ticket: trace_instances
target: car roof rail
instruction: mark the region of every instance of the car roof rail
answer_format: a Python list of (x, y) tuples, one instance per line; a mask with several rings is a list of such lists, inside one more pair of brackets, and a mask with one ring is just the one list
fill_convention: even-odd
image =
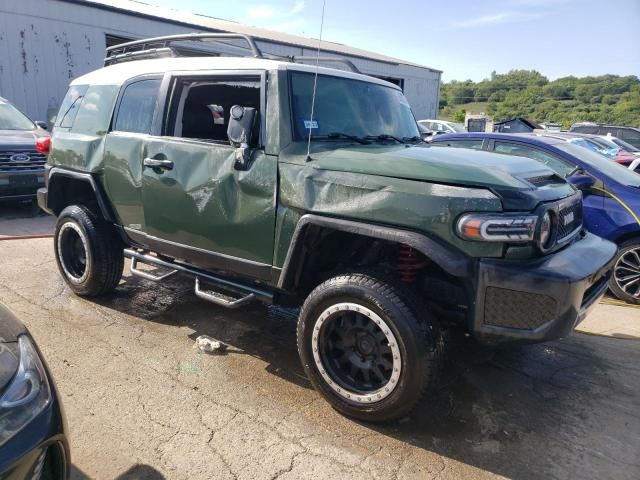
[[(104, 60), (104, 66), (108, 66), (126, 61), (145, 59), (149, 58), (172, 57), (180, 56), (179, 52), (175, 49), (171, 47), (171, 43), (185, 41), (210, 42), (220, 42), (232, 47), (243, 48), (236, 45), (228, 44), (223, 40), (245, 40), (253, 57), (258, 58), (265, 58), (256, 43), (253, 37), (244, 34), (234, 33), (192, 33), (185, 34), (155, 37), (128, 42), (106, 48), (106, 56)], [(207, 53), (203, 51), (203, 56)]]
[[(251, 56), (257, 58), (272, 59), (297, 63), (320, 62), (330, 62), (341, 63), (347, 66), (352, 72), (362, 73), (349, 59), (336, 57), (314, 56), (288, 56), (273, 54), (263, 54), (252, 36), (238, 33), (190, 33), (184, 34), (156, 37), (132, 41), (112, 46), (106, 49), (106, 56), (104, 60), (104, 66), (130, 61), (154, 58), (177, 57), (183, 56), (177, 48), (172, 47), (172, 43), (189, 41), (196, 42), (222, 43), (228, 46), (251, 51)], [(227, 43), (225, 40), (245, 40), (249, 48)], [(210, 52), (202, 51), (203, 56)], [(210, 55), (217, 55), (213, 51)]]

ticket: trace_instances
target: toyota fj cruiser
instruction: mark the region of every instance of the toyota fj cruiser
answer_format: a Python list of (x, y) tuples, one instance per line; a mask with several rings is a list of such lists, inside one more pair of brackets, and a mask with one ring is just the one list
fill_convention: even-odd
[[(202, 34), (145, 40), (110, 48), (103, 68), (72, 81), (57, 118), (47, 168), (46, 187), (38, 191), (39, 206), (58, 217), (54, 241), (56, 258), (63, 278), (77, 295), (94, 296), (113, 291), (121, 280), (125, 256), (131, 259), (131, 273), (158, 283), (179, 271), (194, 277), (196, 295), (223, 307), (238, 308), (252, 301), (301, 306), (297, 330), (298, 349), (305, 371), (318, 391), (342, 414), (370, 421), (385, 421), (407, 414), (436, 379), (443, 347), (442, 329), (459, 326), (484, 343), (537, 342), (565, 337), (605, 292), (616, 245), (582, 230), (582, 195), (552, 171), (532, 160), (461, 149), (439, 149), (423, 144), (410, 107), (398, 86), (358, 73), (297, 63), (295, 58), (273, 59), (261, 54), (252, 38), (228, 34)], [(217, 57), (175, 58), (174, 41), (227, 41), (236, 38), (248, 42), (255, 58)], [(156, 270), (140, 269), (140, 264), (155, 266)]]

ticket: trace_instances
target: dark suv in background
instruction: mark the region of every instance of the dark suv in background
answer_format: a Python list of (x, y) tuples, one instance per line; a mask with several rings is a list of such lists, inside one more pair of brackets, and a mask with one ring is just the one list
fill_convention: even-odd
[(8, 101), (0, 96), (0, 199), (20, 199), (35, 198), (37, 188), (44, 185), (44, 169), (50, 145), (50, 135), (45, 129), (46, 124), (39, 122), (33, 122)]
[(572, 125), (570, 132), (604, 135), (609, 135), (622, 140), (627, 143), (632, 145), (637, 148), (640, 148), (640, 128), (625, 126), (620, 126), (591, 123), (577, 123)]

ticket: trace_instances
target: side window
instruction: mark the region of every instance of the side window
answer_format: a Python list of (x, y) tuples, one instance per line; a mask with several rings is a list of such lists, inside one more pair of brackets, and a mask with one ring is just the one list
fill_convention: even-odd
[(507, 154), (527, 157), (535, 160), (549, 167), (563, 177), (573, 170), (575, 166), (555, 156), (545, 152), (539, 149), (523, 145), (507, 142), (495, 141), (494, 151), (497, 153)]
[(482, 150), (483, 139), (470, 139), (468, 140), (452, 140), (440, 142), (434, 142), (432, 145), (461, 148), (465, 148), (478, 150)]
[(165, 134), (169, 136), (196, 139), (221, 144), (229, 144), (227, 133), (231, 107), (237, 105), (254, 108), (260, 112), (261, 106), (260, 78), (256, 77), (240, 79), (227, 78), (187, 79), (176, 79), (174, 87)]
[(89, 88), (86, 92), (77, 113), (71, 132), (89, 135), (104, 135), (108, 130), (112, 112), (119, 88), (113, 85), (96, 85)]
[(81, 103), (88, 88), (88, 85), (80, 85), (78, 86), (71, 86), (68, 90), (62, 102), (55, 122), (54, 127), (71, 128), (73, 125)]
[(159, 79), (148, 79), (139, 81), (127, 85), (122, 95), (116, 116), (113, 126), (113, 131), (119, 131), (137, 133), (150, 133), (161, 80)]

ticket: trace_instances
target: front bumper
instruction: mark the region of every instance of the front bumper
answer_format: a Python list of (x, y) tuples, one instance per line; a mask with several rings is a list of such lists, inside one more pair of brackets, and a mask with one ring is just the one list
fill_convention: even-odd
[(44, 185), (44, 169), (40, 170), (18, 171), (0, 171), (0, 199), (14, 199), (33, 198), (36, 194), (37, 189)]
[(484, 259), (479, 261), (476, 291), (476, 300), (470, 322), (470, 329), (475, 337), (486, 344), (540, 342), (561, 338), (569, 334), (584, 318), (605, 292), (617, 250), (615, 244), (589, 233), (583, 233), (581, 238), (562, 250), (539, 259), (526, 261)]

